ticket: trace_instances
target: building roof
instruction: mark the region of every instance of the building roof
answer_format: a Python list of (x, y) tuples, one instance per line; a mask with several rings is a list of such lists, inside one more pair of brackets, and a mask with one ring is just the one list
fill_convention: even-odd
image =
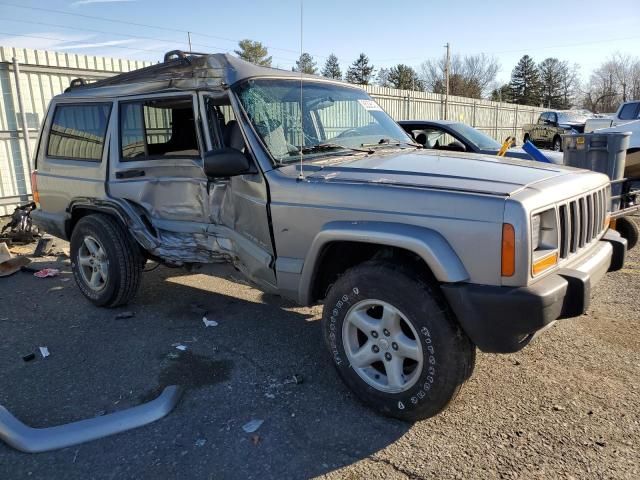
[(303, 78), (318, 80), (322, 77), (285, 70), (256, 65), (228, 54), (193, 54), (176, 51), (166, 53), (164, 62), (90, 83), (77, 82), (66, 90), (62, 97), (104, 97), (130, 95), (168, 91), (201, 89), (222, 90), (240, 81), (255, 77), (292, 78), (298, 79)]

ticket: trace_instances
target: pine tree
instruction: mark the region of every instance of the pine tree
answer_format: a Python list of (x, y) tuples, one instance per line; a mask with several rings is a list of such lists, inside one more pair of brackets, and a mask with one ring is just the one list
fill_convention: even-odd
[(541, 86), (539, 72), (533, 59), (526, 54), (520, 60), (512, 72), (510, 86), (513, 96), (514, 103), (536, 106), (540, 104), (541, 100)]
[(391, 87), (391, 85), (389, 81), (389, 77), (390, 69), (386, 68), (380, 68), (377, 73), (377, 77), (376, 81), (377, 85), (381, 86), (382, 87)]
[(304, 52), (300, 56), (296, 63), (296, 67), (293, 68), (293, 71), (301, 72), (307, 74), (317, 74), (316, 62), (314, 61), (312, 56), (308, 53)]
[(500, 87), (493, 90), (490, 95), (490, 100), (494, 101), (501, 102), (513, 103), (513, 97), (510, 85), (509, 84), (505, 84)]
[(264, 66), (271, 67), (272, 57), (268, 55), (268, 50), (261, 42), (244, 39), (238, 42), (239, 50), (233, 51), (242, 59), (260, 66)]
[(375, 68), (374, 66), (369, 64), (369, 58), (363, 53), (361, 53), (358, 59), (354, 61), (347, 71), (346, 80), (350, 83), (362, 85), (368, 85), (373, 77)]
[(412, 67), (402, 64), (398, 64), (390, 69), (388, 75), (387, 79), (391, 87), (399, 89), (423, 91), (422, 83), (416, 72)]
[(539, 64), (539, 70), (541, 86), (541, 99), (544, 107), (549, 108), (558, 109), (562, 108), (563, 98), (563, 72), (568, 69), (568, 65), (564, 62), (559, 61), (557, 58), (548, 58)]
[(340, 80), (342, 79), (342, 73), (339, 64), (337, 56), (331, 53), (327, 59), (325, 64), (321, 72), (321, 75), (328, 78)]

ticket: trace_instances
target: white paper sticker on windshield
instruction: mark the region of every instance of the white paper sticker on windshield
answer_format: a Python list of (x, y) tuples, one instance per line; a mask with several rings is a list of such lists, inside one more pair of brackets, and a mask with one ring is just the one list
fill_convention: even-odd
[(368, 111), (382, 111), (381, 107), (374, 101), (372, 100), (363, 99), (359, 99), (358, 102)]

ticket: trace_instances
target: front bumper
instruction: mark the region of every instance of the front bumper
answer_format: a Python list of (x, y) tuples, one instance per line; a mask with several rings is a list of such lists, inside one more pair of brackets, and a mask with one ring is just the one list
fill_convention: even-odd
[(593, 250), (585, 257), (580, 258), (579, 262), (560, 269), (528, 287), (505, 287), (470, 284), (444, 284), (442, 289), (463, 330), (480, 349), (486, 352), (507, 353), (518, 351), (528, 344), (535, 334), (559, 319), (569, 318), (581, 315), (588, 309), (592, 288), (604, 275), (607, 271), (614, 271), (623, 267), (626, 251), (626, 241), (616, 231), (609, 231)]

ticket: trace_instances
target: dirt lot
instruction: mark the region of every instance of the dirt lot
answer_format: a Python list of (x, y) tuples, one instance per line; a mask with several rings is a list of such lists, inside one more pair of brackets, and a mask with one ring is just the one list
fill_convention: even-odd
[[(24, 422), (36, 427), (50, 426), (115, 411), (151, 398), (161, 386), (177, 382), (188, 388), (176, 410), (157, 423), (120, 435), (50, 453), (31, 455), (20, 453), (0, 443), (0, 479), (35, 478), (304, 478), (313, 477), (359, 479), (397, 478), (640, 478), (640, 247), (630, 253), (625, 270), (607, 276), (598, 287), (587, 316), (562, 321), (520, 353), (502, 356), (479, 354), (475, 373), (454, 405), (438, 417), (411, 425), (377, 416), (359, 404), (337, 378), (322, 345), (319, 324), (320, 308), (297, 308), (235, 281), (240, 276), (227, 268), (218, 278), (162, 267), (145, 274), (141, 291), (130, 306), (115, 310), (97, 309), (84, 300), (70, 278), (68, 261), (63, 256), (34, 259), (35, 266), (56, 265), (64, 271), (58, 278), (38, 279), (25, 272), (0, 280), (0, 379), (0, 402)], [(36, 350), (47, 345), (52, 355), (25, 363), (21, 357)], [(245, 433), (241, 427), (252, 418), (265, 420), (255, 435)], [(196, 305), (202, 306), (219, 325), (206, 328)], [(115, 320), (115, 314), (129, 309), (135, 317)], [(305, 380), (300, 384), (287, 381), (296, 373)], [(183, 353), (175, 349), (177, 342), (188, 347)]]

